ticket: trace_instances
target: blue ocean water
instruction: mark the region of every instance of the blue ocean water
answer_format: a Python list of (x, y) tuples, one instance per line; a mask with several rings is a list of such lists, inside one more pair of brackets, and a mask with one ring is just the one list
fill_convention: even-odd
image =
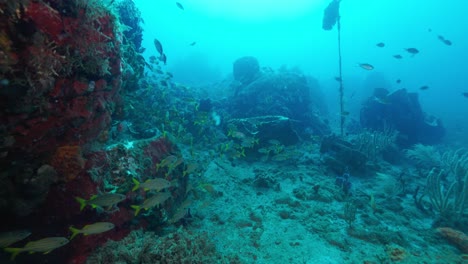
[[(134, 1), (140, 9), (144, 20), (144, 39), (143, 46), (147, 48), (145, 55), (150, 56), (156, 53), (152, 43), (155, 37), (164, 43), (168, 59), (167, 69), (174, 73), (174, 80), (186, 84), (198, 85), (220, 80), (232, 72), (232, 64), (237, 58), (248, 55), (255, 56), (261, 65), (275, 69), (283, 65), (298, 67), (304, 72), (318, 79), (332, 109), (336, 108), (337, 84), (334, 78), (338, 75), (337, 30), (325, 31), (321, 28), (323, 12), (330, 1), (310, 1), (302, 0), (280, 1), (215, 1), (211, 0), (195, 1), (180, 1), (185, 10), (178, 9), (174, 1), (151, 1), (139, 0)], [(464, 34), (468, 29), (467, 19), (465, 14), (466, 2), (459, 0), (443, 1), (385, 1), (357, 0), (342, 2), (340, 7), (342, 34), (343, 79), (348, 107), (354, 115), (358, 115), (361, 102), (371, 94), (374, 88), (382, 87), (392, 90), (405, 88), (412, 92), (418, 92), (421, 103), (427, 111), (441, 118), (448, 128), (448, 136), (466, 143), (466, 129), (464, 116), (468, 113), (467, 98), (461, 95), (468, 90), (466, 67), (468, 39)], [(357, 63), (370, 63), (376, 68), (370, 72), (357, 67)], [(403, 49), (415, 47), (421, 52), (413, 57)], [(449, 46), (440, 41), (439, 35), (454, 43)], [(399, 60), (392, 57), (400, 53), (404, 58)], [(427, 91), (419, 91), (421, 86), (430, 86)], [(386, 45), (382, 49), (375, 45), (381, 42)], [(401, 80), (400, 85), (395, 82)], [(195, 42), (194, 46), (188, 45)]]

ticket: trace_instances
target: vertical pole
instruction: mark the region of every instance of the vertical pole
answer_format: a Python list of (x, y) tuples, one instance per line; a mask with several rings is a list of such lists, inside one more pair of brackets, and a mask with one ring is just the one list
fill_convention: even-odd
[(340, 85), (339, 90), (340, 110), (340, 131), (342, 138), (344, 135), (344, 131), (345, 117), (344, 102), (344, 91), (342, 73), (342, 67), (341, 46), (341, 32), (340, 17), (339, 15), (337, 19), (338, 39), (338, 45), (339, 65), (339, 76), (340, 80), (339, 83)]

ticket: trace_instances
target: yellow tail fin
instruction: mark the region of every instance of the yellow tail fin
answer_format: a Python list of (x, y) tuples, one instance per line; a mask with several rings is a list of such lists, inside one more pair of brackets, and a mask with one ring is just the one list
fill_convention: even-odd
[(139, 187), (140, 186), (140, 182), (134, 178), (132, 178), (132, 180), (135, 185), (132, 190), (132, 191), (136, 191)]
[(81, 211), (85, 208), (87, 200), (84, 199), (79, 197), (75, 197), (75, 199), (78, 203), (79, 201), (80, 207), (80, 211)]
[(137, 205), (131, 205), (131, 208), (135, 209), (135, 215), (136, 217), (141, 209), (141, 207)]
[(22, 248), (4, 248), (5, 251), (9, 253), (12, 253), (11, 260), (13, 261), (16, 257), (18, 254), (22, 252)]
[(71, 238), (70, 236), (69, 240), (72, 240), (75, 236), (79, 234), (81, 230), (77, 229), (72, 226), (70, 226), (69, 229), (72, 233)]

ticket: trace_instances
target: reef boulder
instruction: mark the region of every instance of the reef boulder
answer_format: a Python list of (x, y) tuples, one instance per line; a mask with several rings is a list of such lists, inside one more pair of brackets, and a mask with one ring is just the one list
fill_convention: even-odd
[(236, 60), (233, 65), (233, 73), (234, 79), (238, 81), (244, 85), (246, 85), (250, 83), (257, 77), (258, 77), (259, 71), (260, 69), (258, 60), (254, 57), (250, 56), (246, 56)]
[(360, 122), (362, 127), (378, 131), (383, 131), (389, 128), (396, 129), (399, 133), (397, 140), (397, 144), (403, 147), (410, 146), (417, 143), (428, 144), (436, 144), (440, 142), (445, 134), (445, 129), (440, 119), (434, 117), (423, 112), (419, 102), (417, 93), (411, 93), (404, 89), (400, 89), (394, 92), (390, 93), (385, 89), (380, 88), (375, 90), (373, 95), (364, 103), (360, 113)]
[(311, 78), (308, 78), (298, 70), (290, 70), (283, 68), (278, 71), (274, 71), (270, 69), (264, 69), (259, 73), (259, 77), (250, 83), (241, 85), (235, 88), (234, 94), (228, 101), (227, 106), (231, 115), (235, 118), (245, 118), (265, 116), (280, 116), (287, 117), (299, 127), (301, 127), (300, 131), (308, 131), (312, 134), (319, 135), (329, 134), (330, 130), (328, 125), (323, 117), (325, 113), (321, 98), (321, 93), (318, 83)]

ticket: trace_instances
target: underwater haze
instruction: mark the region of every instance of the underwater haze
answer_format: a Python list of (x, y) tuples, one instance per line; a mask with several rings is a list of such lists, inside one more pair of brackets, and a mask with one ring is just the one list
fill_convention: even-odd
[[(141, 11), (144, 22), (144, 43), (146, 56), (157, 54), (152, 41), (157, 37), (164, 45), (168, 59), (167, 66), (173, 73), (176, 81), (197, 86), (220, 80), (232, 72), (232, 63), (238, 58), (248, 55), (256, 57), (262, 66), (276, 69), (283, 65), (290, 67), (298, 67), (305, 73), (313, 76), (319, 80), (325, 93), (331, 97), (330, 108), (333, 109), (338, 85), (334, 79), (338, 74), (337, 32), (336, 27), (331, 31), (322, 30), (322, 19), (324, 11), (329, 2), (324, 0), (255, 1), (203, 0), (180, 1), (185, 10), (177, 7), (174, 1), (136, 0), (136, 4)], [(468, 32), (468, 23), (465, 11), (468, 7), (467, 2), (460, 0), (438, 1), (406, 0), (384, 1), (362, 0), (342, 0), (340, 6), (342, 34), (343, 79), (346, 99), (350, 105), (351, 112), (360, 106), (361, 100), (369, 96), (374, 88), (385, 86), (390, 90), (405, 88), (412, 92), (419, 92), (419, 87), (426, 86), (430, 89), (420, 92), (420, 100), (426, 110), (442, 118), (448, 127), (459, 127), (458, 123), (466, 121), (464, 114), (468, 113), (468, 100), (460, 94), (468, 90), (468, 81), (466, 69), (468, 39), (463, 32)], [(416, 47), (421, 52), (413, 57), (404, 52), (404, 48)], [(376, 68), (369, 72), (358, 67), (358, 63), (370, 63)], [(374, 86), (362, 84), (374, 75), (381, 76)], [(453, 44), (448, 46), (439, 40), (439, 35), (450, 40)], [(401, 54), (405, 57), (399, 60), (394, 58), (394, 54)], [(375, 45), (381, 42), (386, 44), (381, 48)], [(399, 85), (395, 80), (402, 80)]]
[(30, 264), (71, 263), (76, 264), (153, 263), (261, 264), (424, 263), (457, 264), (468, 263), (468, 37), (468, 0), (130, 0), (0, 0), (0, 215), (0, 263)]

